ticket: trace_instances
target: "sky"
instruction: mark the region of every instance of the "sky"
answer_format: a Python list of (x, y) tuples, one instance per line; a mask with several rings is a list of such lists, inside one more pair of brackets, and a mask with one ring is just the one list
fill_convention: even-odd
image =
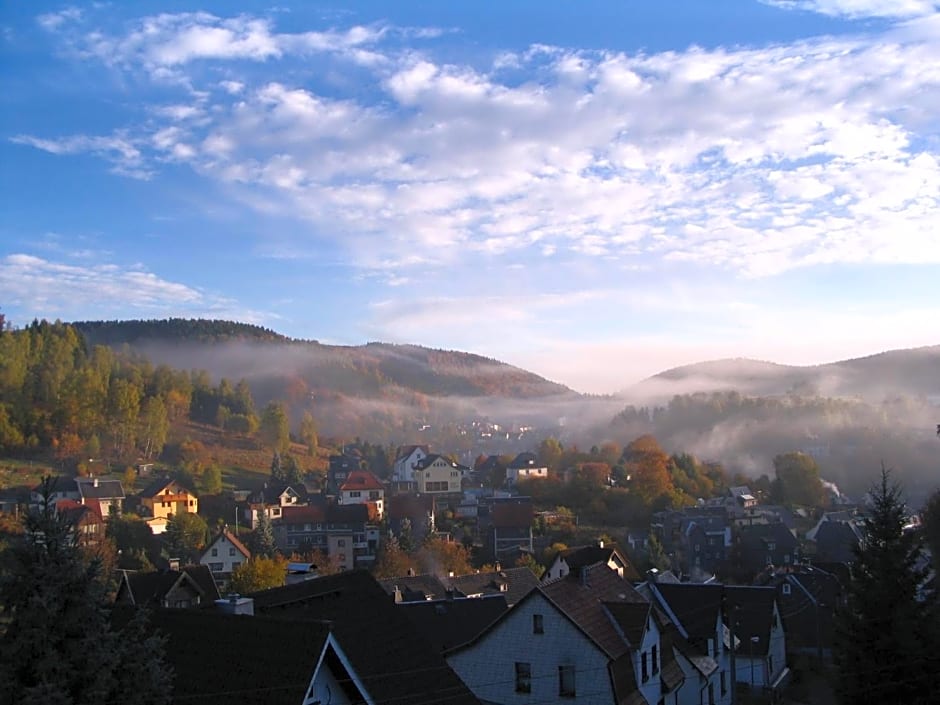
[(668, 367), (721, 357), (748, 357), (792, 364), (813, 364), (905, 347), (940, 344), (940, 6), (931, 0), (680, 0), (452, 2), (131, 2), (64, 4), (21, 1), (0, 5), (0, 311), (17, 326), (37, 318), (79, 320), (209, 317), (252, 322), (295, 338), (354, 345), (376, 340), (470, 351), (509, 362), (585, 392), (613, 392)]

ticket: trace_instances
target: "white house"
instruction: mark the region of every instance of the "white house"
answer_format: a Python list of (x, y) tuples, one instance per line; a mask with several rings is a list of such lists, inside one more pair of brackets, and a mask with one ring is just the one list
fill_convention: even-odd
[(396, 456), (393, 466), (391, 478), (393, 482), (402, 487), (413, 487), (415, 482), (414, 475), (414, 470), (417, 464), (429, 455), (429, 446), (425, 445), (408, 445), (400, 447)]
[(250, 559), (251, 553), (238, 538), (224, 527), (221, 532), (207, 545), (198, 563), (208, 567), (217, 582), (225, 582), (229, 580), (234, 569)]
[(506, 470), (506, 484), (510, 487), (514, 486), (521, 479), (544, 479), (548, 477), (548, 468), (539, 463), (536, 455), (530, 452), (524, 452), (518, 454), (508, 466)]
[(535, 588), (472, 641), (445, 654), (448, 663), (481, 701), (506, 705), (519, 705), (563, 700), (594, 705), (655, 704), (670, 691), (664, 680), (680, 686), (681, 678), (662, 678), (667, 666), (671, 677), (679, 674), (674, 659), (664, 660), (660, 645), (659, 624), (649, 602), (602, 563), (584, 568), (580, 575), (572, 575)]
[(630, 580), (639, 580), (640, 576), (626, 557), (615, 547), (609, 546), (605, 548), (604, 541), (598, 541), (596, 545), (574, 547), (562, 550), (556, 554), (553, 560), (541, 578), (542, 582), (548, 582), (578, 571), (585, 566), (603, 562), (621, 577)]
[(417, 492), (424, 494), (460, 493), (463, 474), (463, 467), (438, 454), (431, 454), (419, 461), (412, 472)]
[(361, 504), (374, 505), (378, 519), (382, 519), (385, 514), (385, 507), (384, 503), (385, 489), (381, 481), (372, 473), (364, 470), (357, 470), (351, 472), (339, 489), (338, 503), (342, 505)]

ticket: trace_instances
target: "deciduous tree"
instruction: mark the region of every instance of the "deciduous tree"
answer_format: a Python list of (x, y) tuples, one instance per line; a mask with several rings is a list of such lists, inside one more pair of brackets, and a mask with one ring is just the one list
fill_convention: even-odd
[(231, 584), (231, 590), (242, 595), (285, 585), (287, 562), (285, 558), (276, 555), (272, 557), (255, 556), (233, 570)]

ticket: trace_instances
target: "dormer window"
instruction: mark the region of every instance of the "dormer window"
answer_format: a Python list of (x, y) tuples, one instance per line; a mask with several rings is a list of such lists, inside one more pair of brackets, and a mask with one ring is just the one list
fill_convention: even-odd
[(791, 593), (791, 587), (789, 583), (784, 583), (782, 586), (782, 594), (786, 595), (790, 595)]

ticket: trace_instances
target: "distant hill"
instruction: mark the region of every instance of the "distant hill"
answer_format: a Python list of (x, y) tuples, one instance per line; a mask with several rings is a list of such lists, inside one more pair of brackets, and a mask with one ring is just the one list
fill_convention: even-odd
[(675, 394), (685, 394), (697, 392), (732, 391), (758, 396), (775, 396), (787, 394), (798, 394), (806, 396), (848, 397), (878, 400), (898, 395), (940, 397), (940, 345), (910, 349), (895, 350), (858, 358), (811, 366), (791, 366), (743, 358), (708, 361), (670, 369), (653, 376), (624, 391), (623, 396), (641, 399), (664, 400)]

